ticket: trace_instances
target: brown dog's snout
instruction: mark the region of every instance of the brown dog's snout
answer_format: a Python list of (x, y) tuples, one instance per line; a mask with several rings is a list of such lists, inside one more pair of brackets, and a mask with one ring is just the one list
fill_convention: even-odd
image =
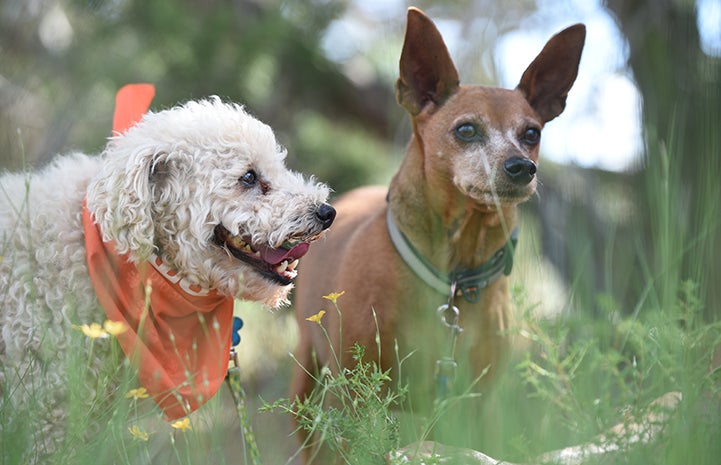
[(504, 171), (513, 184), (522, 185), (529, 184), (534, 177), (537, 170), (536, 164), (532, 161), (526, 158), (517, 157), (513, 157), (506, 160), (503, 165)]
[(316, 217), (322, 226), (323, 229), (326, 229), (330, 227), (334, 220), (336, 215), (336, 210), (330, 205), (325, 203), (320, 205), (317, 209), (315, 213)]

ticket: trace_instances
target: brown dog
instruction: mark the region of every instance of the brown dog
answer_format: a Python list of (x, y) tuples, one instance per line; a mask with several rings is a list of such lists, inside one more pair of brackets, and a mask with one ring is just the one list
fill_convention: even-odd
[[(437, 360), (443, 376), (454, 359), (466, 360), (473, 378), (488, 369), (495, 371), (509, 344), (501, 332), (509, 327), (510, 302), (507, 278), (512, 262), (518, 204), (535, 193), (541, 128), (564, 110), (567, 94), (576, 78), (585, 36), (585, 27), (577, 24), (555, 35), (525, 71), (516, 90), (460, 85), (458, 75), (441, 36), (432, 21), (421, 11), (412, 7), (408, 12), (406, 36), (400, 61), (400, 77), (397, 82), (397, 100), (410, 114), (413, 132), (405, 157), (389, 188), (365, 187), (346, 194), (336, 202), (337, 219), (326, 240), (315, 247), (304, 260), (297, 285), (296, 305), (301, 332), (296, 358), (308, 370), (335, 363), (328, 341), (318, 325), (303, 320), (321, 309), (329, 310), (322, 322), (343, 365), (353, 367), (350, 349), (355, 342), (366, 347), (366, 358), (379, 362), (383, 370), (399, 368), (394, 346), (397, 340), (401, 358), (415, 350), (402, 365), (402, 375), (410, 377), (412, 390), (422, 384), (431, 385)], [(306, 398), (314, 387), (313, 380), (301, 369), (295, 370), (290, 397)], [(345, 290), (338, 300), (342, 321), (323, 295)], [(458, 317), (443, 304), (458, 308)]]

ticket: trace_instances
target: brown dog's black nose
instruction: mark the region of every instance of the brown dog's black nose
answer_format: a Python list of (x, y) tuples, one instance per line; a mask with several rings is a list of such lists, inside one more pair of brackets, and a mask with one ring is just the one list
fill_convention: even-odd
[(505, 161), (502, 167), (512, 183), (520, 185), (528, 184), (533, 179), (537, 169), (536, 164), (532, 161), (528, 159), (519, 157), (512, 157)]
[(329, 228), (333, 222), (336, 215), (336, 211), (331, 205), (323, 203), (319, 206), (315, 213), (317, 218), (321, 224), (324, 230), (325, 229)]

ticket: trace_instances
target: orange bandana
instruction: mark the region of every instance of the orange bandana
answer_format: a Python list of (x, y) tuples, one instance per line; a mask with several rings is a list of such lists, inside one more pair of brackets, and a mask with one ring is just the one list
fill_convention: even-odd
[(142, 83), (124, 85), (116, 94), (116, 105), (113, 120), (113, 134), (120, 135), (125, 132), (137, 123), (148, 109), (155, 94), (155, 89), (152, 84)]
[(87, 259), (90, 276), (99, 301), (109, 320), (124, 322), (130, 329), (117, 337), (124, 352), (137, 372), (139, 380), (170, 420), (182, 417), (197, 409), (217, 392), (227, 372), (231, 339), (233, 311), (233, 298), (221, 295), (216, 291), (189, 286), (155, 256), (150, 261), (136, 266), (124, 255), (117, 255), (113, 242), (103, 242), (101, 233), (84, 201), (83, 214)]

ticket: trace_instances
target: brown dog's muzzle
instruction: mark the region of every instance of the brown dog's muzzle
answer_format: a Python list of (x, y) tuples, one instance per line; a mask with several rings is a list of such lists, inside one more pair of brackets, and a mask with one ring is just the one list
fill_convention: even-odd
[(526, 158), (518, 157), (511, 157), (504, 162), (503, 167), (505, 173), (513, 184), (521, 186), (530, 183), (533, 179), (537, 170), (536, 164), (532, 161)]

